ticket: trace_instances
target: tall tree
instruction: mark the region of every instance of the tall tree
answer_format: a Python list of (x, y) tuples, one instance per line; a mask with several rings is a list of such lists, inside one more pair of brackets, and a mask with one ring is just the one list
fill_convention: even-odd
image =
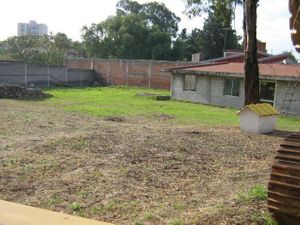
[(116, 6), (117, 8), (117, 14), (126, 15), (127, 15), (131, 13), (139, 14), (141, 12), (142, 6), (142, 5), (135, 1), (127, 0), (119, 0)]
[(242, 0), (185, 0), (186, 4), (186, 13), (191, 16), (196, 16), (201, 15), (206, 12), (207, 12), (212, 8), (218, 7), (218, 5), (226, 5), (229, 10), (230, 8), (230, 10), (226, 12), (221, 12), (220, 10), (220, 14), (224, 13), (223, 14), (226, 19), (227, 20), (231, 20), (234, 15), (232, 14), (230, 14), (230, 19), (228, 16), (228, 12), (232, 12), (236, 5), (238, 5), (242, 4)]
[(99, 57), (100, 51), (101, 53), (101, 42), (104, 38), (103, 25), (102, 23), (98, 24), (97, 24), (94, 23), (89, 26), (84, 26), (81, 30), (81, 35), (83, 40), (83, 44), (85, 49), (87, 53), (87, 56), (91, 58), (94, 57)]
[[(72, 55), (79, 56), (85, 55), (80, 46), (81, 44), (76, 42), (76, 44), (63, 33), (58, 33), (55, 35), (34, 36), (30, 35), (17, 37), (18, 36), (11, 37), (2, 42), (5, 46), (4, 53), (6, 59), (12, 59), (21, 60), (31, 64), (46, 65), (44, 64), (55, 65), (62, 65), (64, 57), (68, 55), (72, 51)], [(4, 58), (3, 53), (2, 56), (1, 58)]]
[(258, 0), (243, 0), (244, 20), (243, 31), (244, 29), (244, 62), (245, 80), (244, 84), (245, 94), (245, 105), (256, 103), (260, 102), (259, 89), (259, 72), (257, 54), (257, 39), (256, 34), (257, 12)]
[(293, 44), (295, 47), (296, 51), (300, 53), (300, 13), (299, 15), (300, 7), (300, 2), (298, 1), (293, 0), (289, 0), (289, 10), (291, 14), (290, 23), (291, 37)]
[(200, 45), (201, 51), (207, 59), (219, 57), (223, 56), (224, 51), (227, 49), (235, 49), (239, 48), (238, 42), (240, 38), (236, 34), (235, 30), (233, 30), (230, 23), (225, 20), (215, 12), (219, 12), (218, 10), (209, 12), (208, 18), (205, 20), (203, 28), (200, 32), (201, 37), (200, 40)]
[(89, 55), (94, 57), (113, 58), (142, 59), (171, 59), (172, 55), (172, 38), (175, 37), (178, 30), (178, 24), (179, 18), (161, 3), (154, 2), (150, 3), (140, 4), (138, 2), (129, 0), (120, 0), (117, 5), (117, 14), (108, 18), (104, 21), (98, 24), (93, 24), (89, 27), (85, 26), (82, 30), (82, 36)]
[(161, 31), (166, 32), (170, 34), (174, 37), (175, 37), (178, 30), (178, 23), (181, 19), (178, 17), (172, 12), (162, 3), (155, 2), (151, 2), (143, 4), (139, 4), (138, 2), (129, 0), (120, 0), (117, 4), (117, 14), (123, 15), (134, 14), (138, 14), (143, 17), (149, 27), (156, 26), (158, 26)]
[(186, 0), (187, 6), (186, 12), (190, 15), (193, 16), (205, 13), (207, 16), (204, 23), (203, 29), (196, 32), (199, 42), (197, 45), (199, 49), (197, 50), (204, 54), (206, 59), (214, 58), (222, 56), (225, 49), (232, 48), (240, 48), (238, 41), (241, 39), (236, 34), (235, 30), (231, 26), (234, 16), (234, 9), (236, 4), (241, 4), (240, 0)]

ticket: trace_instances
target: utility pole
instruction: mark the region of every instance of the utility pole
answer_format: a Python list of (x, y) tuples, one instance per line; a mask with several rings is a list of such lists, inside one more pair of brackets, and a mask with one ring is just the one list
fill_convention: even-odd
[(231, 28), (222, 28), (219, 30), (224, 30), (224, 37), (223, 52), (223, 56), (225, 56), (225, 52), (227, 43), (227, 31), (232, 30)]

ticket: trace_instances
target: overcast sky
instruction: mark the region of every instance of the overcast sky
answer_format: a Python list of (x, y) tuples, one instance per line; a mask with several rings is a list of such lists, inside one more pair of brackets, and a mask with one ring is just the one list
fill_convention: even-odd
[[(39, 23), (44, 23), (48, 25), (48, 31), (53, 33), (62, 32), (66, 34), (74, 40), (81, 40), (80, 35), (80, 30), (84, 25), (88, 25), (92, 23), (97, 23), (104, 20), (110, 15), (115, 15), (115, 6), (118, 0), (87, 0), (83, 1), (71, 0), (10, 0), (4, 0), (1, 2), (0, 25), (0, 40), (3, 40), (10, 36), (17, 35), (17, 22), (27, 22), (30, 20), (35, 20)], [(294, 51), (290, 40), (289, 23), (288, 0), (260, 0), (260, 5), (258, 9), (258, 39), (267, 42), (267, 48), (269, 53), (277, 54), (283, 51), (289, 51), (293, 50), (298, 59), (300, 56)], [(180, 29), (187, 28), (189, 31), (194, 28), (202, 28), (204, 19), (200, 18), (189, 19), (182, 13), (185, 7), (183, 0), (156, 0), (162, 2), (172, 11), (181, 18)], [(235, 26), (239, 34), (242, 35), (242, 9), (237, 9), (236, 16)], [(147, 0), (136, 0), (141, 3), (147, 2)]]

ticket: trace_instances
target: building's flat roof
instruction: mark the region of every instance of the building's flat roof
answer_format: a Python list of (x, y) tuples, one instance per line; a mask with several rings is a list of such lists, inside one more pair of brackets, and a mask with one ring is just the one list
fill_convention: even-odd
[[(244, 63), (223, 63), (225, 64), (204, 65), (196, 67), (176, 69), (175, 67), (172, 71), (172, 73), (179, 74), (184, 74), (207, 75), (219, 75), (244, 76)], [(285, 79), (293, 77), (300, 77), (300, 65), (296, 64), (290, 65), (292, 64), (259, 64), (259, 72), (260, 76), (265, 76), (266, 78)]]

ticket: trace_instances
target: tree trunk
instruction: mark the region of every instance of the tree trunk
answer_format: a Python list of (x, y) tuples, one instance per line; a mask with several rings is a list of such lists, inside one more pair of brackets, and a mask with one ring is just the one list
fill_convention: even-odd
[(256, 13), (257, 5), (259, 0), (243, 0), (244, 18), (244, 27), (243, 25), (244, 33), (244, 66), (245, 78), (244, 82), (245, 96), (245, 105), (258, 103), (260, 99), (259, 92), (259, 72), (258, 68), (257, 49), (256, 27), (257, 11)]

